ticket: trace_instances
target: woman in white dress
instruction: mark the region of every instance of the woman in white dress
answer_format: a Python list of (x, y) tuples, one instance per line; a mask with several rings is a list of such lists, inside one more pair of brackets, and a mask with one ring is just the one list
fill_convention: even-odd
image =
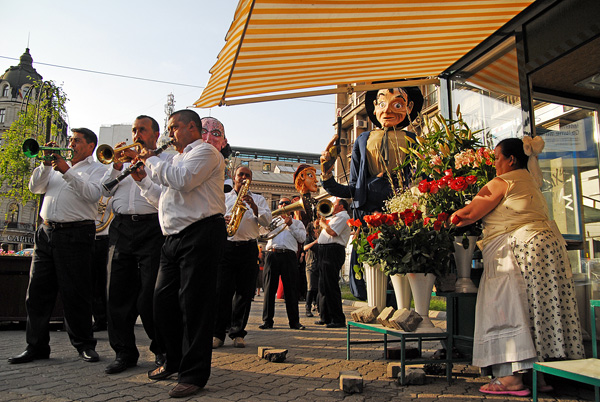
[[(584, 358), (584, 352), (571, 271), (564, 240), (554, 222), (549, 220), (547, 204), (540, 190), (541, 180), (537, 158), (543, 147), (543, 139), (525, 137), (524, 141), (516, 138), (505, 139), (494, 148), (496, 177), (481, 190), (470, 204), (454, 213), (450, 219), (460, 227), (471, 224), (482, 219), (484, 227), (483, 238), (478, 244), (483, 251), (484, 269), (477, 298), (473, 356), (473, 364), (482, 368), (483, 375), (492, 375), (492, 381), (479, 389), (484, 393), (519, 396), (529, 395), (530, 391), (523, 383), (523, 374), (532, 368), (535, 361)], [(544, 385), (547, 391), (552, 388)]]

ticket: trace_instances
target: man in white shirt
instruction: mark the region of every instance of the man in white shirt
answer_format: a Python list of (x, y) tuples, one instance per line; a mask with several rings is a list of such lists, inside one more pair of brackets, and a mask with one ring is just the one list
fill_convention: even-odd
[(223, 216), (225, 212), (224, 179), (224, 158), (215, 147), (203, 141), (201, 136), (202, 124), (196, 112), (187, 109), (174, 112), (169, 118), (168, 125), (169, 135), (178, 154), (169, 161), (164, 161), (155, 156), (155, 152), (144, 149), (140, 152), (139, 159), (144, 161), (147, 173), (139, 171), (131, 174), (142, 190), (142, 195), (158, 208), (159, 220), (165, 239), (161, 254), (159, 271), (154, 294), (154, 316), (158, 343), (166, 349), (166, 363), (147, 374), (150, 379), (163, 380), (178, 372), (178, 384), (168, 394), (173, 397), (186, 397), (196, 393), (205, 386), (210, 375), (212, 352), (212, 336), (214, 328), (217, 269), (226, 239), (226, 228)]
[[(245, 347), (244, 338), (247, 334), (246, 327), (253, 297), (255, 292), (258, 269), (258, 250), (257, 239), (259, 235), (259, 225), (266, 227), (271, 221), (272, 215), (265, 198), (248, 190), (247, 194), (240, 200), (247, 209), (243, 214), (237, 230), (233, 236), (227, 238), (223, 258), (219, 266), (217, 285), (217, 314), (213, 342), (213, 348), (217, 348), (223, 345), (227, 328), (229, 326), (228, 336), (233, 340), (234, 347), (241, 348)], [(230, 226), (232, 217), (232, 210), (236, 203), (239, 193), (246, 181), (251, 182), (252, 178), (252, 172), (247, 166), (240, 166), (234, 172), (234, 189), (225, 195), (226, 211), (225, 222)]]
[(349, 203), (342, 199), (337, 199), (333, 205), (333, 214), (329, 220), (322, 218), (320, 222), (321, 232), (318, 239), (318, 251), (319, 289), (319, 307), (320, 319), (315, 324), (324, 325), (328, 328), (342, 328), (346, 326), (346, 320), (343, 312), (339, 282), (339, 274), (345, 260), (345, 251), (351, 232), (350, 228), (347, 223), (349, 216), (347, 212)]
[[(272, 329), (275, 309), (275, 300), (280, 276), (284, 287), (286, 309), (290, 328), (301, 330), (305, 328), (299, 321), (297, 285), (298, 278), (297, 257), (298, 243), (304, 243), (306, 236), (305, 226), (301, 221), (294, 219), (288, 214), (281, 215), (286, 226), (281, 232), (267, 243), (264, 271), (264, 283), (263, 324), (258, 327), (262, 329)], [(291, 204), (290, 198), (284, 197), (279, 200), (279, 209)]]
[[(91, 260), (95, 238), (95, 220), (99, 200), (101, 196), (101, 181), (105, 168), (102, 164), (94, 161), (92, 155), (97, 143), (97, 136), (87, 128), (71, 129), (73, 134), (69, 141), (69, 148), (73, 149), (71, 161), (67, 162), (63, 157), (55, 153), (34, 170), (28, 186), (32, 193), (45, 195), (39, 216), (45, 221), (37, 229), (26, 303), (27, 311), (26, 350), (19, 355), (8, 359), (9, 363), (15, 364), (30, 362), (37, 359), (49, 359), (50, 350), (49, 321), (59, 290), (63, 304), (66, 328), (72, 345), (77, 349), (81, 358), (88, 363), (100, 360), (95, 350), (96, 343), (92, 330), (92, 289)], [(48, 158), (51, 151), (43, 151)], [(45, 146), (56, 147), (52, 142)]]
[[(116, 374), (136, 365), (140, 354), (135, 343), (134, 327), (138, 316), (140, 316), (146, 333), (151, 341), (150, 349), (155, 355), (155, 362), (158, 367), (164, 364), (164, 350), (158, 344), (155, 338), (155, 328), (153, 316), (153, 294), (159, 267), (161, 249), (164, 239), (159, 222), (157, 208), (146, 200), (132, 177), (128, 176), (110, 190), (104, 189), (102, 194), (112, 197), (112, 207), (115, 215), (109, 230), (110, 242), (110, 250), (108, 296), (108, 332), (110, 344), (116, 354), (116, 359), (104, 369), (106, 374)], [(153, 150), (157, 148), (156, 143), (160, 135), (160, 128), (156, 120), (149, 116), (141, 115), (136, 118), (132, 126), (132, 138), (134, 143), (138, 143), (142, 149)], [(105, 173), (102, 183), (116, 179), (130, 163), (123, 163), (124, 158), (134, 158), (138, 152), (128, 149), (115, 153), (112, 167)], [(172, 156), (162, 152), (158, 157), (166, 162)], [(116, 147), (121, 147), (125, 143), (119, 143)]]

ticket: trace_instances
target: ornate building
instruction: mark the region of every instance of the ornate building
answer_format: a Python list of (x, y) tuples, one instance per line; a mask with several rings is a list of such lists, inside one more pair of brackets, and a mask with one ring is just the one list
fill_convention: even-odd
[(232, 146), (233, 152), (230, 163), (232, 170), (241, 165), (249, 166), (253, 173), (253, 180), (250, 189), (254, 192), (262, 195), (273, 210), (277, 208), (277, 203), (280, 197), (285, 196), (290, 198), (299, 195), (293, 183), (293, 174), (298, 166), (303, 163), (314, 166), (320, 175), (319, 154), (291, 152), (287, 151), (247, 148)]
[[(42, 81), (42, 77), (33, 66), (33, 60), (27, 48), (20, 58), (19, 64), (8, 68), (0, 78), (0, 150), (3, 135), (18, 117), (19, 113), (29, 103), (34, 102), (37, 96), (33, 87), (34, 82)], [(20, 250), (24, 248), (33, 247), (35, 226), (37, 215), (37, 205), (35, 201), (29, 201), (26, 205), (22, 205), (14, 199), (0, 198), (0, 242), (4, 250)], [(63, 129), (59, 143), (66, 143), (66, 125), (62, 123)], [(26, 186), (27, 182), (22, 184)]]

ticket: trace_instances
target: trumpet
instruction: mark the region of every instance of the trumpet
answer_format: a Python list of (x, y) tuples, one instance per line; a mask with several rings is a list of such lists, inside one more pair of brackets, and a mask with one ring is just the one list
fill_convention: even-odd
[(66, 160), (71, 160), (73, 157), (73, 149), (69, 148), (50, 147), (44, 146), (40, 146), (38, 142), (34, 139), (28, 139), (23, 142), (22, 149), (25, 156), (29, 158), (33, 158), (37, 157), (38, 159), (46, 161), (50, 161), (55, 159), (55, 155), (48, 155), (40, 154), (40, 151), (51, 151), (54, 153), (59, 153), (62, 157), (62, 152), (66, 153), (63, 157)]
[[(145, 163), (140, 160), (135, 163), (124, 169), (122, 173), (114, 179), (106, 182), (102, 184), (104, 189), (109, 192), (123, 180), (127, 177), (134, 171), (141, 167)], [(170, 146), (174, 143), (174, 139), (172, 139), (154, 151), (154, 156), (158, 155), (164, 151)]]
[[(96, 151), (96, 156), (99, 162), (105, 164), (109, 164), (115, 161), (115, 156), (116, 153), (127, 149), (136, 147), (138, 152), (140, 151), (142, 146), (138, 141), (134, 143), (129, 145), (125, 145), (113, 149), (110, 145), (106, 144), (99, 145)], [(131, 158), (122, 158), (116, 160), (118, 162), (129, 162)]]

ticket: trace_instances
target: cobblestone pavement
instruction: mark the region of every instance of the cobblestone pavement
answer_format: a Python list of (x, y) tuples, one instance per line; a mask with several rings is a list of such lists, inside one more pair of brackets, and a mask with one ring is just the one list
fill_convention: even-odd
[[(426, 385), (399, 386), (395, 379), (387, 378), (387, 366), (390, 361), (383, 359), (382, 344), (352, 345), (352, 360), (346, 361), (346, 329), (328, 329), (314, 324), (315, 318), (301, 317), (306, 329), (302, 331), (288, 329), (284, 303), (277, 302), (274, 330), (260, 330), (262, 306), (262, 295), (253, 302), (245, 349), (233, 348), (231, 340), (227, 338), (224, 346), (214, 351), (211, 376), (205, 389), (187, 400), (210, 401), (343, 401), (351, 402), (374, 401), (528, 401), (532, 398), (489, 396), (481, 394), (477, 389), (487, 381), (479, 376), (476, 368), (465, 365), (455, 365), (453, 371), (457, 375), (449, 385), (444, 376), (428, 376)], [(176, 378), (157, 382), (147, 379), (147, 371), (154, 368), (153, 356), (148, 350), (149, 342), (140, 324), (135, 327), (141, 355), (137, 366), (119, 374), (107, 375), (102, 371), (115, 357), (109, 345), (106, 331), (96, 333), (101, 360), (97, 363), (85, 363), (79, 359), (75, 350), (70, 344), (66, 332), (59, 330), (51, 332), (51, 360), (38, 360), (28, 364), (10, 365), (6, 359), (23, 351), (25, 347), (24, 329), (0, 324), (0, 401), (155, 401), (172, 400), (167, 393), (176, 383)], [(541, 401), (574, 401), (593, 400), (593, 389), (587, 389), (571, 383), (561, 383), (554, 394), (542, 394)], [(356, 369), (363, 377), (364, 387), (363, 393), (350, 395), (339, 390), (339, 372)], [(272, 363), (258, 357), (257, 349), (260, 345), (288, 349), (287, 359), (282, 363)], [(352, 340), (381, 339), (381, 335), (352, 328)], [(423, 342), (427, 355), (442, 347), (440, 342)], [(347, 318), (356, 306), (344, 305)], [(443, 326), (445, 321), (434, 319), (436, 326)]]

